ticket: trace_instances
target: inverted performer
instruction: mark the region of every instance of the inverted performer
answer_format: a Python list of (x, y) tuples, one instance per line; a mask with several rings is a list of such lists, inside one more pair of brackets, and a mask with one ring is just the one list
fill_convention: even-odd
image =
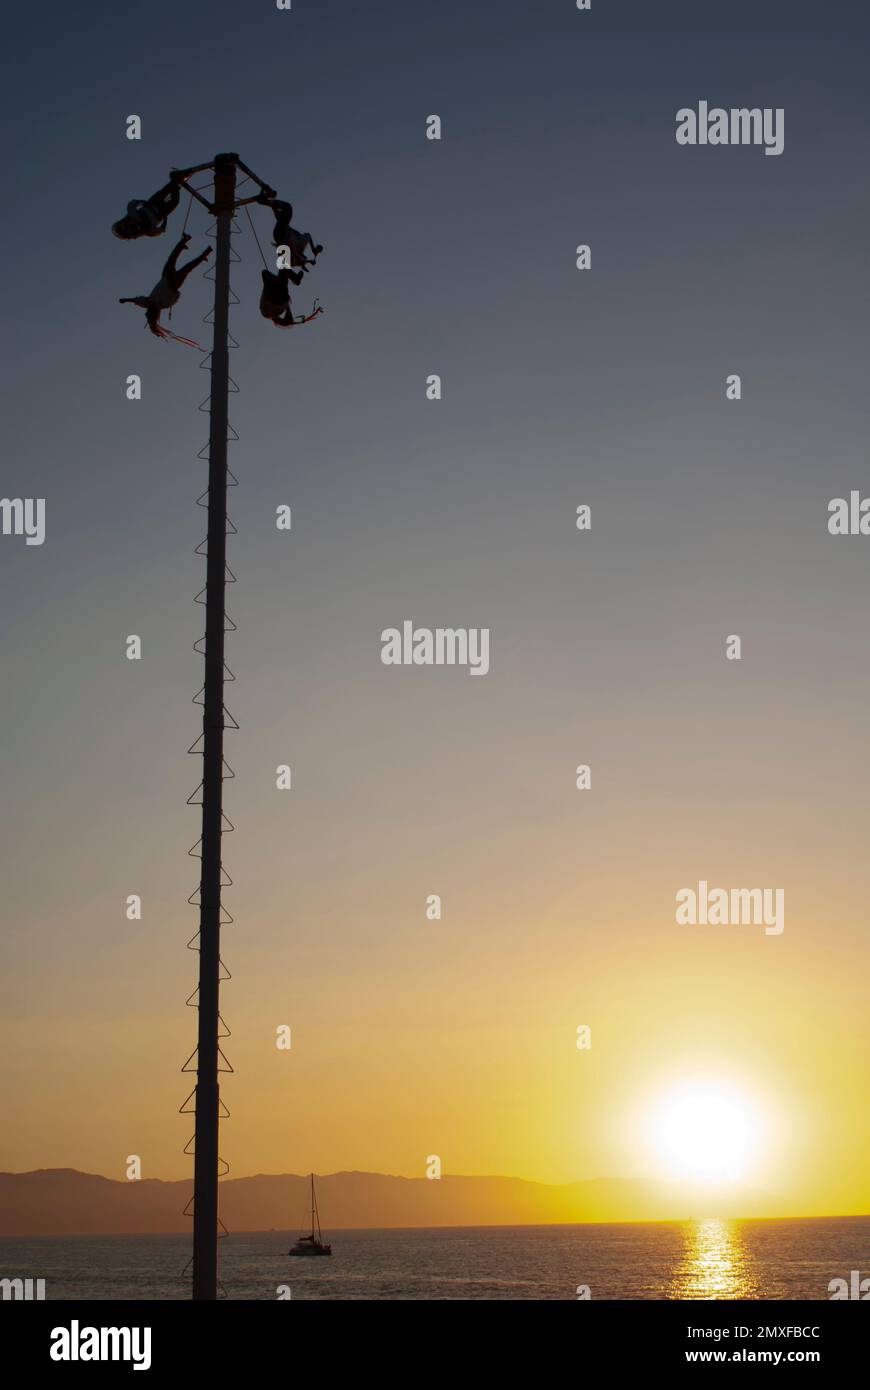
[(192, 171), (188, 170), (173, 170), (167, 183), (147, 200), (132, 200), (128, 202), (126, 215), (113, 224), (112, 230), (115, 236), (124, 240), (133, 240), (144, 236), (151, 237), (162, 235), (166, 229), (168, 217), (178, 208), (182, 182)]
[[(315, 243), (310, 233), (301, 233), (292, 227), (293, 209), (292, 205), (275, 197), (270, 197), (265, 190), (256, 201), (271, 208), (275, 215), (275, 224), (273, 232), (273, 244), (277, 247), (285, 246), (289, 249), (291, 266), (300, 268), (304, 271), (316, 263), (316, 258), (323, 250), (323, 245)], [(305, 255), (309, 248), (313, 254), (311, 260)]]
[(186, 279), (192, 271), (207, 260), (212, 253), (213, 248), (209, 247), (197, 257), (181, 267), (176, 264), (179, 256), (191, 240), (190, 234), (184, 234), (174, 248), (165, 265), (160, 279), (148, 295), (118, 299), (120, 303), (131, 303), (145, 310), (146, 325), (157, 337), (164, 337), (166, 332), (159, 323), (161, 313), (178, 303), (181, 289)]

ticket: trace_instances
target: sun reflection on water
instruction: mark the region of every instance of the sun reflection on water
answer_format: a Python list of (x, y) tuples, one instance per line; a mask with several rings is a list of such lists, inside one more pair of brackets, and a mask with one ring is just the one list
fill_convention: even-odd
[(756, 1292), (745, 1242), (738, 1222), (714, 1218), (694, 1222), (685, 1228), (686, 1245), (682, 1264), (676, 1272), (669, 1296), (676, 1299), (738, 1299), (754, 1297)]

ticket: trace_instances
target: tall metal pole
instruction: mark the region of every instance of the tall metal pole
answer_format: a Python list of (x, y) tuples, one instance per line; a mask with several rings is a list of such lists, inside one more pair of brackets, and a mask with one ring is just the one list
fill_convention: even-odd
[(215, 158), (214, 203), (216, 214), (215, 296), (211, 368), (204, 703), (203, 708), (203, 765), (197, 1069), (195, 1120), (193, 1300), (214, 1300), (217, 1296), (219, 1088), (218, 1081), (223, 743), (224, 703), (225, 564), (227, 517), (228, 356), (230, 245), (235, 194), (237, 156), (223, 153)]

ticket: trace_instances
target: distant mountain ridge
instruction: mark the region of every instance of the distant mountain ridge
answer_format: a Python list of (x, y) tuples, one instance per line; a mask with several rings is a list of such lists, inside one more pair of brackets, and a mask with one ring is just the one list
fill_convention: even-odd
[[(508, 1225), (675, 1220), (707, 1215), (768, 1217), (790, 1215), (785, 1205), (767, 1194), (736, 1188), (726, 1194), (632, 1180), (600, 1179), (553, 1186), (509, 1177), (443, 1176), (439, 1181), (360, 1172), (341, 1172), (317, 1178), (318, 1200), (324, 1229)], [(0, 1235), (72, 1235), (186, 1233), (192, 1222), (182, 1214), (192, 1195), (192, 1180), (170, 1181), (151, 1179), (120, 1181), (71, 1169), (43, 1169), (22, 1173), (0, 1173)], [(221, 1218), (231, 1231), (296, 1230), (302, 1227), (308, 1206), (308, 1176), (263, 1174), (221, 1182)]]

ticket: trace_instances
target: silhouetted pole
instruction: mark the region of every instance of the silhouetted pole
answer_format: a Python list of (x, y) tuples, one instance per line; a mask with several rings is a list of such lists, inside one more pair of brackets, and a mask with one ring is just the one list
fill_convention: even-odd
[(211, 364), (204, 703), (203, 708), (203, 764), (197, 1068), (195, 1132), (193, 1265), (193, 1300), (214, 1300), (217, 1296), (219, 1118), (219, 1017), (222, 805), (224, 705), (223, 701), (227, 508), (228, 342), (230, 253), (237, 156), (224, 154), (215, 157), (214, 200), (216, 219), (215, 294)]

